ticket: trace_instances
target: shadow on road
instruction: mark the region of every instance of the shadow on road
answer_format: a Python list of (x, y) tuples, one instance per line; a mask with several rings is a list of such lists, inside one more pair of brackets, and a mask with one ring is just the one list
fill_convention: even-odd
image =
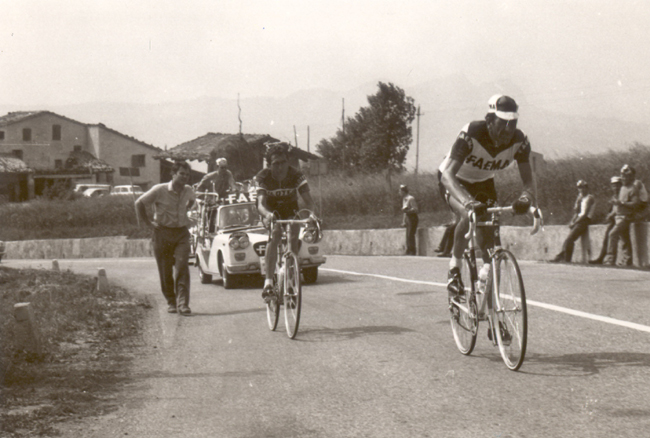
[(330, 342), (356, 339), (364, 336), (375, 335), (400, 335), (409, 332), (414, 332), (414, 330), (395, 326), (365, 326), (363, 327), (353, 327), (334, 329), (328, 328), (312, 329), (308, 329), (300, 332), (302, 336), (296, 341), (311, 342)]
[(265, 312), (267, 308), (263, 307), (258, 308), (237, 310), (227, 312), (213, 313), (207, 313), (193, 312), (189, 317), (210, 317), (227, 316), (243, 314), (254, 313)]
[[(560, 376), (565, 375), (575, 376), (577, 371), (586, 376), (598, 374), (603, 370), (620, 367), (650, 367), (650, 354), (642, 353), (630, 353), (622, 352), (612, 353), (602, 352), (600, 353), (576, 353), (557, 356), (551, 356), (536, 354), (531, 354), (527, 355), (525, 364), (536, 364), (556, 366), (560, 373), (529, 373), (533, 374)], [(565, 371), (571, 374), (563, 374), (562, 371)], [(527, 373), (524, 369), (522, 372)]]

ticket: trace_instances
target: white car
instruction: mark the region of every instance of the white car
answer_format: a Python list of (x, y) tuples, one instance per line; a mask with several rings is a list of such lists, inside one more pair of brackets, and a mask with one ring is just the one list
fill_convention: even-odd
[(105, 188), (100, 188), (98, 187), (86, 189), (83, 193), (84, 196), (89, 197), (98, 197), (105, 196), (110, 194), (110, 186)]
[[(202, 205), (198, 225), (192, 229), (192, 236), (196, 257), (195, 263), (198, 267), (200, 280), (204, 284), (211, 283), (214, 275), (218, 275), (222, 279), (225, 290), (234, 287), (237, 281), (245, 276), (258, 276), (262, 274), (260, 258), (264, 257), (268, 238), (268, 230), (263, 226), (255, 203), (248, 201), (242, 193), (237, 200), (246, 201), (220, 205), (207, 203)], [(309, 284), (317, 281), (318, 267), (326, 261), (319, 243), (307, 243), (308, 237), (301, 242), (299, 256), (304, 283)]]
[(120, 185), (113, 187), (110, 195), (133, 195), (138, 196), (144, 193), (141, 187), (136, 185)]

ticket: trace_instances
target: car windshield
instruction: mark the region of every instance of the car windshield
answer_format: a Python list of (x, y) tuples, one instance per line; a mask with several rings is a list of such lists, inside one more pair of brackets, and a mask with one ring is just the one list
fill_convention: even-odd
[(260, 218), (256, 208), (253, 204), (248, 204), (246, 205), (239, 205), (224, 207), (223, 206), (219, 214), (219, 228), (250, 227), (259, 225)]

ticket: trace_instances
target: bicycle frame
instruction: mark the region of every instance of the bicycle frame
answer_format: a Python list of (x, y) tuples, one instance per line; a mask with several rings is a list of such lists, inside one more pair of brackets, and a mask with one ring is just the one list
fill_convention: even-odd
[[(318, 238), (322, 238), (322, 232), (318, 221), (310, 215), (310, 219), (295, 219), (285, 220), (275, 219), (272, 223), (272, 231), (276, 225), (282, 227), (282, 235), (277, 247), (276, 270), (274, 278), (276, 298), (276, 304), (269, 304), (279, 313), (278, 303), (283, 303), (287, 335), (293, 340), (297, 334), (300, 318), (302, 297), (300, 279), (300, 259), (292, 244), (295, 225), (306, 226), (315, 223), (318, 233)], [(274, 318), (269, 317), (269, 323), (273, 330), (277, 322), (277, 312), (275, 316), (275, 324), (270, 321)]]
[[(527, 323), (524, 288), (519, 269), (514, 255), (501, 247), (499, 229), (500, 215), (505, 212), (513, 212), (512, 207), (497, 207), (486, 210), (491, 216), (490, 220), (478, 222), (475, 213), (470, 213), (470, 228), (465, 236), (468, 240), (468, 246), (462, 258), (467, 262), (469, 278), (463, 280), (470, 283), (464, 285), (464, 298), (456, 297), (450, 298), (450, 307), (454, 337), (460, 351), (466, 355), (472, 353), (475, 343), (479, 321), (489, 321), (488, 333), (493, 345), (498, 346), (505, 363), (512, 370), (517, 370), (521, 365), (525, 354)], [(490, 269), (484, 290), (479, 289), (478, 272), (476, 256), (477, 250), (477, 231), (479, 227), (484, 229), (490, 228), (488, 237), (492, 237), (491, 245), (486, 248)], [(509, 295), (515, 303), (513, 308), (506, 308), (501, 301), (501, 276), (500, 264), (511, 273), (504, 277), (511, 280), (513, 270), (517, 283), (513, 282), (521, 296), (521, 300), (517, 303), (516, 293)], [(521, 352), (514, 361), (510, 360), (510, 352), (506, 351), (512, 341), (509, 330), (505, 327), (508, 323), (512, 324), (518, 312), (523, 313), (522, 334), (515, 339), (521, 346)], [(534, 222), (531, 234), (536, 234), (542, 225), (542, 216), (538, 209), (531, 207), (529, 211), (533, 216)]]

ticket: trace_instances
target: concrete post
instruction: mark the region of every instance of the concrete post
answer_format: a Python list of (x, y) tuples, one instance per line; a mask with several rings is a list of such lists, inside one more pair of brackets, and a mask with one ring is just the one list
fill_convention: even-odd
[(41, 344), (39, 332), (35, 319), (31, 303), (16, 303), (14, 306), (14, 316), (17, 324), (16, 331), (16, 342), (19, 349), (29, 353), (37, 354), (41, 354)]
[(52, 263), (52, 270), (55, 271), (60, 271), (58, 260), (53, 260)]
[(109, 290), (109, 285), (105, 269), (104, 268), (100, 268), (99, 267), (98, 272), (97, 291), (102, 293), (110, 291)]

